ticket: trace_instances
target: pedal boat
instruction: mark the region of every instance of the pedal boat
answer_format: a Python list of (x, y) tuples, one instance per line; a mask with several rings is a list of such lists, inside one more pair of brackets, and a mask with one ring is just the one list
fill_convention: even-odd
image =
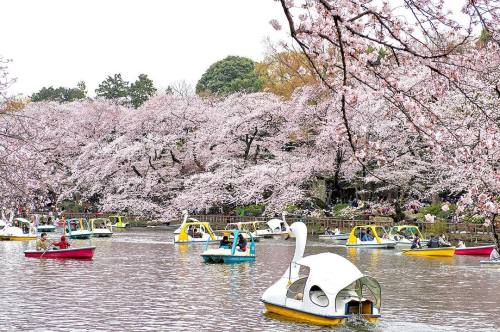
[[(372, 248), (395, 248), (396, 242), (392, 240), (388, 239), (388, 235), (384, 228), (385, 227), (374, 225), (367, 225), (363, 226), (358, 226), (354, 227), (351, 231), (348, 239), (346, 242), (346, 247)], [(370, 230), (374, 240), (365, 241), (361, 240), (360, 235), (362, 229), (366, 230)]]
[(488, 245), (486, 246), (467, 247), (457, 248), (456, 247), (454, 255), (485, 255), (489, 256), (496, 246), (494, 245)]
[(480, 263), (481, 266), (496, 266), (500, 267), (500, 260), (481, 260)]
[(454, 256), (455, 251), (455, 247), (441, 247), (437, 248), (433, 248), (411, 249), (402, 249), (402, 253), (406, 255), (413, 256), (431, 256), (450, 257)]
[(24, 251), (25, 257), (36, 258), (59, 259), (92, 259), (96, 246), (92, 246), (90, 247), (71, 248), (60, 250), (52, 250), (42, 251), (30, 250)]
[(411, 238), (417, 235), (419, 236), (421, 245), (426, 246), (429, 240), (424, 238), (419, 229), (418, 226), (412, 225), (398, 225), (392, 227), (389, 232), (389, 239), (395, 241), (398, 247), (411, 247), (413, 241)]
[(130, 224), (126, 222), (126, 218), (124, 216), (118, 215), (111, 215), (113, 216), (109, 216), (109, 220), (114, 228), (122, 229), (126, 228), (130, 228)]
[[(253, 221), (251, 222), (246, 222), (228, 223), (225, 228), (224, 232), (230, 231), (236, 229), (238, 229), (242, 235), (243, 235), (246, 240), (250, 240), (250, 234), (255, 242), (259, 242), (262, 237), (263, 236), (257, 235), (257, 227), (254, 223), (260, 223), (257, 221)], [(259, 222), (262, 223), (266, 223), (264, 222)], [(224, 234), (227, 235), (229, 234)]]
[(349, 233), (343, 233), (337, 232), (333, 234), (321, 234), (319, 235), (319, 239), (325, 240), (326, 239), (338, 241), (343, 241), (348, 240), (349, 236)]
[(269, 228), (271, 231), (272, 236), (281, 236), (292, 237), (294, 236), (290, 229), (290, 227), (287, 222), (285, 216), (286, 216), (286, 212), (282, 212), (282, 219), (277, 219), (275, 218), (268, 221), (267, 224)]
[[(200, 222), (199, 220), (192, 218), (188, 218), (187, 210), (183, 210), (183, 221), (181, 225), (174, 231), (174, 243), (183, 244), (202, 244), (207, 242), (218, 242), (221, 238), (216, 236), (213, 231), (208, 222)], [(197, 229), (201, 235), (201, 237), (194, 237), (190, 235), (188, 231), (190, 227)]]
[(4, 226), (4, 227), (0, 233), (0, 240), (15, 241), (29, 241), (36, 240), (37, 236), (36, 231), (32, 224), (29, 220), (22, 218), (14, 218), (12, 221), (12, 225), (8, 225)]
[(65, 232), (67, 236), (71, 239), (89, 239), (92, 235), (89, 224), (87, 220), (80, 218), (82, 219), (69, 219), (65, 221), (66, 225), (65, 228)]
[(106, 218), (93, 218), (89, 220), (90, 224), (90, 227), (92, 234), (93, 237), (111, 237), (113, 234), (112, 230), (112, 226), (110, 220)]
[[(295, 252), (289, 267), (280, 279), (265, 291), (261, 298), (268, 312), (283, 316), (292, 320), (320, 325), (332, 326), (345, 323), (346, 319), (353, 316), (360, 317), (370, 322), (375, 322), (380, 318), (381, 298), (381, 289), (379, 284), (374, 278), (363, 275), (359, 269), (348, 260), (338, 255), (331, 253), (324, 253), (303, 257), (307, 236), (307, 229), (304, 223), (296, 222), (290, 227), (296, 238)], [(302, 271), (309, 269), (309, 275), (301, 276)]]
[[(255, 261), (255, 242), (253, 236), (248, 232), (243, 232), (239, 230), (235, 229), (236, 230), (226, 231), (224, 233), (231, 232), (233, 241), (231, 247), (208, 248), (209, 241), (206, 243), (205, 250), (201, 255), (206, 263), (238, 263), (251, 261)], [(240, 251), (236, 248), (237, 246), (237, 241), (239, 234), (243, 234), (246, 233), (245, 239), (249, 238), (248, 239), (247, 247), (246, 251)]]
[(55, 232), (56, 228), (56, 226), (52, 224), (47, 223), (45, 224), (41, 224), (36, 227), (37, 232), (39, 233), (43, 233), (43, 232), (47, 233), (51, 232)]

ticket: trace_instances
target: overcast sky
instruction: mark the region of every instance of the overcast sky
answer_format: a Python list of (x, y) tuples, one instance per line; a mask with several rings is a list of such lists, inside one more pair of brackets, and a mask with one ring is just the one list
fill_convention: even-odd
[[(277, 32), (268, 24), (272, 17), (286, 23), (279, 3), (271, 0), (0, 0), (0, 55), (13, 60), (9, 67), (11, 76), (17, 78), (17, 82), (10, 88), (10, 92), (29, 95), (44, 86), (59, 86), (74, 87), (79, 80), (85, 81), (91, 96), (99, 83), (109, 75), (120, 72), (127, 81), (134, 81), (140, 73), (148, 74), (159, 89), (164, 89), (173, 82), (184, 80), (194, 86), (203, 73), (212, 63), (229, 55), (239, 55), (249, 57), (257, 61), (262, 59), (266, 50), (264, 41), (268, 36), (278, 41), (288, 38), (284, 32)], [(459, 12), (464, 0), (448, 0), (445, 5), (455, 13)]]
[(21, 93), (28, 95), (44, 86), (75, 86), (80, 79), (86, 82), (89, 91), (93, 96), (95, 87), (108, 75), (121, 72), (125, 79), (132, 81), (141, 73), (147, 73), (154, 81), (156, 86), (162, 89), (174, 81), (184, 80), (194, 85), (210, 64), (229, 55), (242, 55), (259, 61), (265, 54), (265, 37), (273, 36), (276, 40), (282, 38), (269, 24), (271, 18), (283, 18), (279, 3), (269, 0), (89, 0), (0, 0), (0, 55), (13, 60), (9, 67), (10, 74), (18, 80), (9, 90), (13, 93)]

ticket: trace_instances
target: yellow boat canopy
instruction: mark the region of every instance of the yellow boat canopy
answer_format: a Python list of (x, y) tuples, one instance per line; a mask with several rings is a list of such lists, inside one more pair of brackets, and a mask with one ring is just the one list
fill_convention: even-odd
[(210, 236), (211, 240), (217, 240), (217, 239), (208, 222), (192, 221), (188, 222), (184, 222), (181, 227), (180, 233), (179, 234), (179, 238), (178, 238), (180, 242), (189, 240), (187, 231), (191, 225), (199, 228), (201, 229), (203, 227), (206, 233)]
[(371, 234), (378, 244), (382, 242), (380, 236), (386, 234), (386, 233), (385, 229), (381, 226), (375, 225), (365, 225), (363, 226), (357, 226), (352, 229), (350, 233), (349, 237), (347, 241), (347, 244), (356, 244), (357, 242), (356, 238), (359, 238), (361, 230), (365, 230), (367, 232), (369, 229)]

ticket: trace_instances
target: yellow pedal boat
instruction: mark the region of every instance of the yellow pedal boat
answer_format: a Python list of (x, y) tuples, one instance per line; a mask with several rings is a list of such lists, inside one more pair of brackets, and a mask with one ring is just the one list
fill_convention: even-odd
[(404, 249), (403, 248), (402, 253), (406, 255), (417, 256), (431, 256), (450, 257), (454, 256), (455, 251), (456, 247), (440, 247), (438, 248), (433, 248), (411, 249)]

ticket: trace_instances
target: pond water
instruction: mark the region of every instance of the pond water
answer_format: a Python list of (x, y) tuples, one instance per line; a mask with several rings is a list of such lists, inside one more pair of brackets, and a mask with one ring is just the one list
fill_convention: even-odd
[[(231, 265), (212, 265), (203, 263), (200, 255), (204, 245), (174, 245), (172, 231), (157, 229), (134, 229), (115, 233), (111, 239), (92, 239), (97, 248), (93, 261), (59, 260), (43, 260), (23, 257), (23, 250), (34, 246), (33, 242), (0, 242), (0, 330), (193, 330), (318, 331), (457, 331), (461, 330), (500, 331), (500, 268), (479, 267), (479, 257), (428, 258), (403, 256), (396, 250), (364, 249), (350, 249), (312, 238), (308, 242), (305, 255), (329, 251), (344, 256), (366, 273), (378, 279), (382, 287), (382, 319), (375, 325), (353, 321), (344, 326), (331, 328), (312, 326), (279, 319), (265, 315), (260, 298), (265, 289), (275, 282), (285, 271), (294, 251), (294, 240), (266, 239), (257, 244), (257, 258), (256, 262)], [(89, 243), (77, 240), (75, 245)]]

